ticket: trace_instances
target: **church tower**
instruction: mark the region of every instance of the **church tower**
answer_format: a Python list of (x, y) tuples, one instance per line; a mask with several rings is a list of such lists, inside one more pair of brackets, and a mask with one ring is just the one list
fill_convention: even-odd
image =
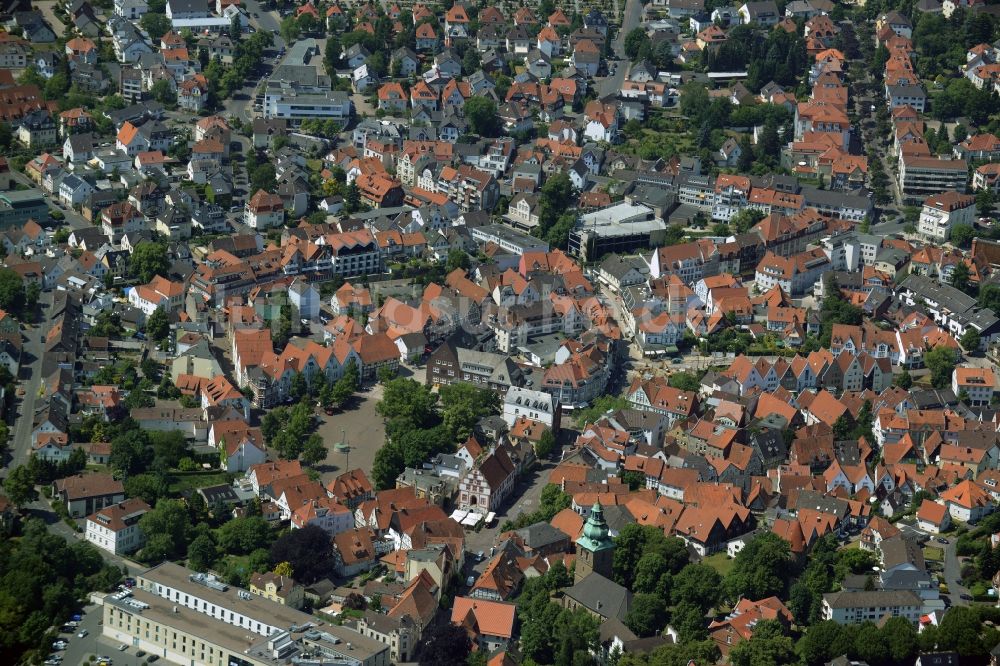
[(615, 545), (609, 534), (609, 529), (603, 515), (603, 508), (598, 500), (592, 508), (581, 535), (576, 541), (577, 553), (575, 568), (575, 582), (579, 582), (591, 573), (596, 573), (608, 579), (612, 579), (612, 567)]

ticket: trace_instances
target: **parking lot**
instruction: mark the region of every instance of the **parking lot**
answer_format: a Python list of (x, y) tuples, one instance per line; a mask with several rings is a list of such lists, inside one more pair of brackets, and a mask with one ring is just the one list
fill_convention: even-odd
[[(95, 657), (94, 665), (100, 662), (99, 657), (108, 657), (112, 666), (139, 666), (146, 663), (151, 655), (137, 656), (137, 648), (131, 646), (124, 650), (120, 650), (121, 643), (108, 640), (102, 636), (102, 607), (95, 604), (84, 607), (79, 625), (70, 632), (61, 632), (58, 638), (67, 641), (67, 649), (53, 652), (62, 657), (62, 665), (75, 666), (88, 663), (91, 656)], [(83, 638), (78, 635), (81, 631), (87, 632)]]

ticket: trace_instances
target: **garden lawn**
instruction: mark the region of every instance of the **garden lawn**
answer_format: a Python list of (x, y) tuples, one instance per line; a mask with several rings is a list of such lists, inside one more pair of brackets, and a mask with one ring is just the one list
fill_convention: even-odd
[(733, 568), (735, 563), (735, 559), (730, 559), (725, 552), (719, 552), (703, 559), (701, 563), (711, 567), (717, 571), (721, 576), (725, 577)]
[(944, 554), (943, 549), (931, 546), (927, 546), (923, 548), (923, 552), (925, 560), (929, 561), (942, 562), (944, 558)]
[(229, 476), (226, 472), (216, 470), (214, 471), (176, 472), (170, 472), (170, 492), (173, 494), (181, 493), (185, 490), (192, 490), (210, 486), (230, 483)]

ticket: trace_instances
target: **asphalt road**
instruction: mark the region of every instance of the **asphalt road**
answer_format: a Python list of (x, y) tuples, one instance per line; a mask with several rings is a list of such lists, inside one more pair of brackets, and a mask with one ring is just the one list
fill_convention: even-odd
[[(64, 208), (57, 204), (55, 198), (43, 192), (50, 211), (57, 211), (63, 215), (65, 223), (72, 229), (79, 229), (93, 226), (75, 211), (71, 209)], [(35, 182), (22, 173), (11, 170), (12, 179), (21, 184), (28, 187), (40, 190)]]
[[(10, 447), (11, 460), (8, 469), (26, 463), (30, 454), (31, 444), (30, 440), (39, 388), (42, 379), (41, 375), (43, 344), (44, 326), (27, 327), (22, 331), (23, 339), (22, 361), (19, 386), (24, 388), (25, 394), (15, 403), (13, 435)], [(43, 314), (51, 302), (51, 293), (43, 292), (39, 299)]]
[[(264, 10), (257, 0), (244, 0), (243, 5), (250, 16), (250, 23), (255, 29), (271, 33), (274, 40), (273, 48), (277, 50), (285, 46), (284, 42), (280, 34), (280, 17), (277, 12)], [(254, 117), (253, 108), (253, 103), (257, 88), (266, 76), (248, 83), (233, 96), (223, 102), (224, 116), (234, 116), (245, 122), (251, 121)]]
[(639, 26), (643, 8), (642, 0), (627, 0), (625, 6), (621, 28), (612, 43), (612, 49), (617, 60), (615, 73), (603, 79), (596, 84), (597, 95), (601, 98), (611, 95), (616, 95), (621, 89), (628, 66), (624, 51), (624, 44), (625, 36), (633, 29)]
[(960, 595), (965, 594), (969, 594), (969, 589), (959, 583), (961, 579), (961, 563), (957, 555), (956, 548), (956, 539), (949, 539), (949, 544), (934, 543), (939, 547), (943, 547), (945, 556), (943, 570), (945, 581), (948, 587), (950, 597), (954, 605), (968, 605), (968, 602), (961, 599)]

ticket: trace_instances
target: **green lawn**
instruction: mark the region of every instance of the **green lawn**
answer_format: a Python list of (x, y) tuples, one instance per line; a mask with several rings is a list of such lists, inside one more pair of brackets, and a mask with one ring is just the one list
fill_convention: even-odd
[(937, 547), (927, 546), (923, 548), (923, 553), (926, 561), (934, 561), (939, 562), (943, 561), (944, 557), (943, 549)]
[(170, 487), (171, 493), (180, 493), (185, 490), (191, 490), (210, 486), (230, 483), (229, 476), (226, 472), (216, 470), (214, 471), (178, 472), (173, 472), (169, 475), (171, 480)]
[(725, 576), (734, 568), (735, 560), (729, 558), (725, 552), (719, 552), (703, 559), (702, 563), (715, 569), (720, 575)]
[(847, 544), (838, 550), (859, 549), (860, 547), (860, 541), (852, 541)]

